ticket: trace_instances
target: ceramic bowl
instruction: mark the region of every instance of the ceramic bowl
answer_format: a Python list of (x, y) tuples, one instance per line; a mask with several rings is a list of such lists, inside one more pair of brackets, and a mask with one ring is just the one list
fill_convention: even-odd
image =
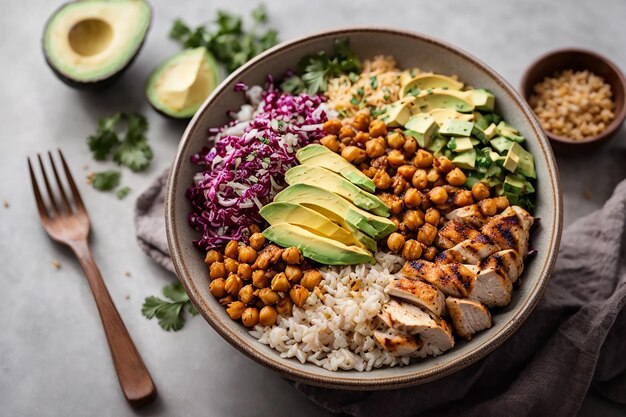
[[(320, 33), (278, 45), (255, 58), (229, 76), (206, 101), (189, 124), (181, 140), (168, 180), (166, 200), (166, 223), (169, 248), (179, 278), (194, 304), (209, 324), (233, 346), (259, 363), (272, 369), (287, 378), (325, 387), (360, 390), (396, 388), (424, 383), (452, 373), (477, 361), (501, 345), (528, 317), (540, 299), (548, 282), (557, 254), (561, 234), (562, 206), (558, 174), (551, 148), (528, 105), (505, 80), (481, 61), (455, 47), (424, 35), (387, 29), (351, 28)], [(528, 260), (520, 288), (515, 291), (510, 305), (494, 313), (493, 328), (477, 333), (469, 343), (459, 339), (455, 348), (440, 356), (417, 361), (408, 366), (376, 369), (369, 372), (347, 371), (332, 372), (308, 363), (303, 364), (296, 360), (281, 358), (277, 352), (255, 340), (241, 324), (230, 319), (224, 309), (210, 293), (207, 268), (203, 261), (205, 255), (191, 243), (199, 235), (187, 224), (190, 205), (184, 195), (198, 169), (190, 163), (190, 156), (206, 145), (209, 128), (228, 122), (227, 111), (237, 109), (244, 103), (242, 94), (232, 92), (236, 83), (243, 82), (249, 85), (264, 84), (269, 73), (277, 79), (290, 68), (295, 68), (302, 55), (325, 50), (331, 52), (334, 39), (348, 37), (353, 49), (361, 59), (381, 54), (393, 55), (401, 68), (416, 67), (445, 74), (457, 74), (464, 82), (491, 90), (497, 98), (497, 110), (527, 138), (528, 147), (534, 156), (538, 175), (536, 216), (541, 218), (540, 226), (533, 230), (531, 244), (537, 251), (537, 255)]]
[(587, 70), (604, 78), (605, 82), (611, 86), (615, 107), (614, 111), (615, 117), (603, 132), (597, 135), (579, 140), (557, 135), (549, 131), (543, 132), (548, 136), (555, 151), (567, 154), (581, 154), (596, 149), (609, 140), (619, 129), (626, 118), (626, 80), (621, 70), (608, 59), (594, 52), (578, 49), (560, 49), (548, 53), (540, 57), (529, 66), (522, 78), (520, 87), (523, 96), (527, 101), (531, 96), (535, 85), (558, 72), (568, 69), (579, 71)]

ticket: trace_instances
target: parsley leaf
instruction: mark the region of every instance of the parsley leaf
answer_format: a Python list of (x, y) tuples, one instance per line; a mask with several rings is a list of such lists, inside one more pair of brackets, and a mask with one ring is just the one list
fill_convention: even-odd
[(177, 283), (164, 287), (162, 291), (164, 296), (170, 301), (154, 296), (150, 296), (146, 298), (142, 307), (142, 314), (149, 319), (156, 317), (160, 326), (167, 331), (178, 331), (183, 327), (185, 322), (184, 311), (194, 316), (198, 314), (198, 312), (189, 299), (180, 283)]
[(127, 186), (120, 189), (116, 192), (116, 195), (120, 200), (125, 198), (130, 192), (132, 190)]
[(120, 182), (121, 177), (121, 173), (118, 171), (111, 170), (109, 171), (104, 171), (95, 173), (91, 181), (92, 186), (96, 189), (102, 191), (108, 191), (112, 190), (118, 186)]
[(89, 148), (93, 153), (94, 159), (99, 160), (97, 161), (105, 160), (113, 148), (120, 143), (115, 130), (120, 120), (121, 114), (117, 113), (112, 116), (100, 119), (98, 127), (95, 134), (90, 135), (87, 139)]

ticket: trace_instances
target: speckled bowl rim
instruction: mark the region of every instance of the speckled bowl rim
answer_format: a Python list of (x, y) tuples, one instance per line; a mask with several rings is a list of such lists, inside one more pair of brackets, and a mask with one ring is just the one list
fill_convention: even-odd
[[(229, 76), (204, 103), (189, 124), (184, 133), (168, 177), (165, 204), (165, 216), (168, 245), (177, 275), (190, 298), (200, 313), (215, 330), (232, 345), (250, 358), (290, 379), (328, 388), (359, 390), (390, 389), (418, 385), (449, 375), (474, 363), (498, 347), (514, 333), (528, 317), (541, 298), (549, 281), (557, 257), (562, 228), (562, 198), (556, 163), (550, 145), (527, 103), (503, 78), (477, 58), (449, 44), (425, 35), (414, 32), (383, 28), (365, 27), (352, 27), (321, 32), (279, 44), (254, 58)], [(410, 38), (433, 44), (449, 51), (471, 62), (485, 72), (502, 87), (526, 118), (539, 141), (539, 145), (546, 160), (553, 199), (555, 218), (542, 222), (548, 234), (550, 252), (540, 271), (540, 276), (526, 299), (521, 301), (517, 313), (490, 339), (476, 346), (468, 353), (422, 371), (405, 372), (401, 375), (377, 378), (359, 379), (342, 378), (342, 373), (351, 371), (337, 372), (331, 376), (321, 375), (313, 371), (302, 370), (291, 366), (293, 359), (282, 359), (277, 352), (269, 356), (262, 353), (254, 345), (256, 341), (242, 337), (219, 319), (204, 302), (198, 291), (182, 258), (175, 220), (175, 199), (178, 194), (176, 188), (181, 164), (190, 162), (184, 157), (189, 154), (188, 149), (190, 138), (210, 104), (224, 94), (233, 94), (223, 88), (231, 81), (253, 70), (258, 62), (269, 59), (286, 50), (308, 41), (331, 36), (340, 37), (357, 33), (386, 33)]]

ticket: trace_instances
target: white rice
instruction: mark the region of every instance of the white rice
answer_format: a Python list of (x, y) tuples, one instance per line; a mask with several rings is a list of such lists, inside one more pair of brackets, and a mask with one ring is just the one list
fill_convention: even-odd
[(346, 267), (322, 267), (321, 297), (313, 291), (302, 309), (294, 306), (292, 317), (279, 316), (277, 323), (270, 327), (257, 326), (249, 333), (262, 343), (268, 345), (279, 352), (282, 357), (289, 358), (296, 357), (301, 363), (310, 362), (329, 370), (351, 370), (366, 371), (384, 366), (406, 365), (410, 362), (410, 357), (394, 357), (378, 345), (373, 336), (378, 324), (377, 317), (389, 296), (384, 293), (384, 288), (397, 271), (404, 265), (401, 257), (385, 252), (378, 252), (375, 256), (378, 263), (374, 266), (366, 264)]

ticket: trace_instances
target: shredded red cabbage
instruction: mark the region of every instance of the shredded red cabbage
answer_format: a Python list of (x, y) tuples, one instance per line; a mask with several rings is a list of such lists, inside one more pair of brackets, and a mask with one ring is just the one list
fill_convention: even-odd
[[(205, 170), (194, 178), (195, 184), (187, 190), (187, 198), (192, 202), (192, 210), (189, 214), (189, 223), (196, 230), (202, 233), (202, 237), (193, 243), (205, 250), (225, 245), (231, 239), (246, 241), (250, 236), (249, 225), (263, 223), (259, 211), (262, 206), (270, 202), (277, 193), (286, 186), (284, 175), (287, 170), (296, 164), (295, 153), (298, 148), (322, 137), (322, 125), (327, 119), (324, 97), (301, 94), (296, 96), (280, 92), (269, 82), (267, 89), (262, 92), (261, 101), (255, 111), (250, 105), (240, 108), (239, 118), (245, 118), (247, 110), (247, 120), (234, 120), (222, 127), (211, 129), (209, 143), (214, 143), (213, 148), (206, 147), (191, 158), (192, 163), (203, 166)], [(260, 87), (248, 87), (240, 83), (236, 87), (236, 91), (244, 91), (249, 99), (255, 105), (251, 90)]]

